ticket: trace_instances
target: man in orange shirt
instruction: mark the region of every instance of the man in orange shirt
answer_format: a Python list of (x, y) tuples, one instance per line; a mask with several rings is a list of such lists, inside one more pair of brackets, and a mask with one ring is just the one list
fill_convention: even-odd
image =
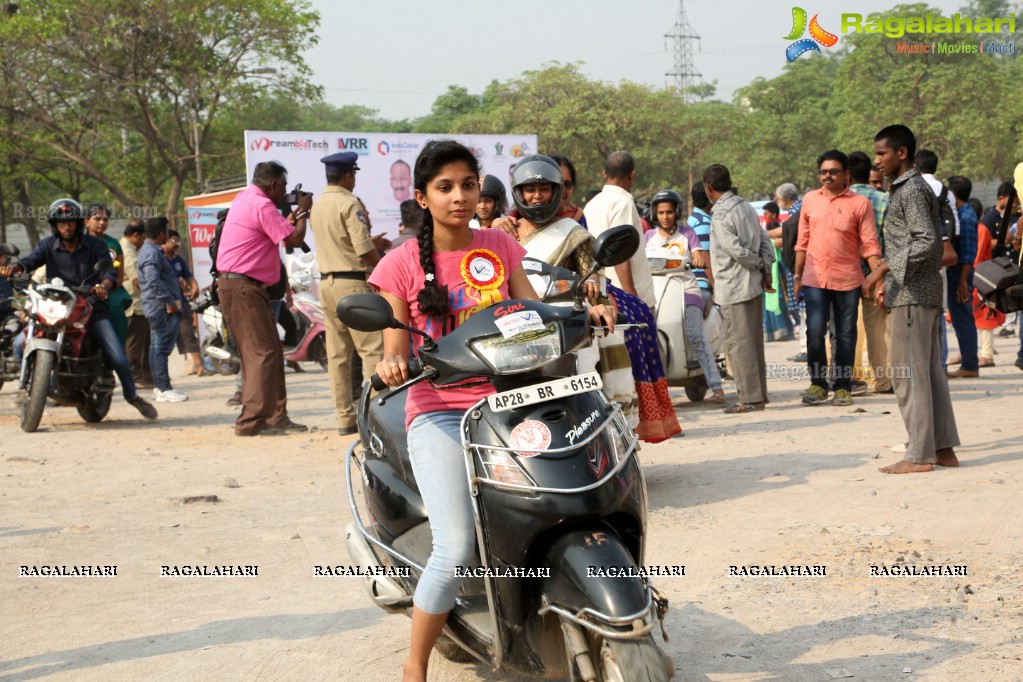
[(861, 253), (872, 271), (881, 263), (881, 251), (877, 237), (873, 208), (869, 199), (849, 190), (848, 157), (840, 151), (830, 149), (818, 159), (821, 188), (806, 194), (803, 199), (795, 251), (794, 293), (798, 301), (801, 292), (806, 302), (808, 366), (812, 384), (801, 399), (806, 404), (817, 405), (828, 398), (828, 375), (826, 341), (831, 311), (835, 313), (835, 344), (832, 375), (835, 391), (832, 404), (838, 406), (852, 405), (851, 382), (855, 351), (859, 299), (864, 276), (860, 266)]

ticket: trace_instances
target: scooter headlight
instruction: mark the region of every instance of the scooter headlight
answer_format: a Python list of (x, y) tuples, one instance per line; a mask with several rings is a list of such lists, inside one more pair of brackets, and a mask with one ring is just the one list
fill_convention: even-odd
[(537, 369), (561, 357), (562, 353), (561, 341), (558, 323), (551, 323), (542, 329), (524, 332), (508, 338), (504, 338), (496, 336), (474, 341), (471, 346), (474, 352), (497, 374), (514, 374)]

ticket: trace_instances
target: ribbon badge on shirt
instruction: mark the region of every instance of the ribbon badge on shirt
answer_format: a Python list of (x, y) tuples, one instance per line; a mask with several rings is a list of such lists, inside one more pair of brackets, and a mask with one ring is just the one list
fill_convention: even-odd
[(486, 249), (475, 249), (468, 252), (463, 259), (460, 266), (461, 275), (467, 284), (480, 292), (479, 310), (492, 304), (503, 300), (498, 290), (505, 280), (504, 266), (496, 254)]

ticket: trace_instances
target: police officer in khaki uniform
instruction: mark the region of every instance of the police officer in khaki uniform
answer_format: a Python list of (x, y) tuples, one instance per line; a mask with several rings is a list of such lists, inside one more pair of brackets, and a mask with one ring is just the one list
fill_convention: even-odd
[(330, 382), (335, 403), (338, 429), (341, 436), (356, 433), (357, 413), (353, 401), (351, 380), (353, 349), (359, 354), (363, 367), (372, 368), (382, 359), (383, 339), (381, 332), (366, 333), (350, 329), (340, 322), (335, 311), (338, 302), (350, 294), (372, 292), (366, 281), (368, 273), (380, 257), (372, 239), (366, 210), (361, 201), (352, 193), (355, 183), (358, 155), (354, 152), (340, 152), (322, 158), (326, 171), (327, 187), (313, 205), (311, 213), (311, 228), (315, 237), (318, 267), (321, 274), (320, 297), (327, 328), (326, 341)]

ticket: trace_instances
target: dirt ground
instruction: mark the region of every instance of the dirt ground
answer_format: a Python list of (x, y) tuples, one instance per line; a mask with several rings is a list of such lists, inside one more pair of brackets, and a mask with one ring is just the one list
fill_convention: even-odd
[[(799, 405), (800, 384), (773, 378), (767, 411), (730, 417), (714, 406), (689, 403), (678, 390), (678, 411), (687, 435), (641, 450), (650, 498), (647, 565), (684, 564), (686, 575), (655, 581), (670, 601), (665, 648), (677, 665), (676, 679), (689, 681), (832, 680), (1023, 680), (1023, 428), (1023, 373), (1012, 366), (1017, 340), (999, 338), (997, 367), (952, 383), (963, 467), (922, 475), (884, 476), (876, 468), (902, 457), (891, 450), (906, 439), (894, 396), (864, 396), (851, 408)], [(231, 378), (177, 378), (190, 401), (161, 407), (160, 422), (149, 425), (119, 398), (104, 423), (88, 426), (69, 408), (47, 408), (39, 433), (20, 432), (9, 384), (0, 393), (0, 680), (397, 680), (406, 649), (410, 621), (374, 608), (357, 578), (314, 577), (313, 566), (348, 563), (342, 536), (350, 517), (343, 495), (342, 457), (352, 438), (337, 436), (324, 372), (307, 364), (308, 373), (287, 375), (292, 417), (313, 427), (308, 435), (243, 440), (232, 435)], [(161, 565), (258, 565), (257, 577), (160, 577)], [(117, 577), (18, 577), (22, 565), (117, 565)], [(729, 576), (730, 565), (825, 565), (827, 575), (805, 577)], [(434, 655), (431, 680), (504, 680), (483, 665), (450, 663)], [(966, 566), (966, 576), (869, 576), (871, 565)], [(783, 366), (797, 348), (790, 342), (767, 344), (768, 360)], [(217, 496), (218, 502), (184, 502), (185, 497)], [(174, 358), (171, 376), (181, 376), (181, 361)]]

